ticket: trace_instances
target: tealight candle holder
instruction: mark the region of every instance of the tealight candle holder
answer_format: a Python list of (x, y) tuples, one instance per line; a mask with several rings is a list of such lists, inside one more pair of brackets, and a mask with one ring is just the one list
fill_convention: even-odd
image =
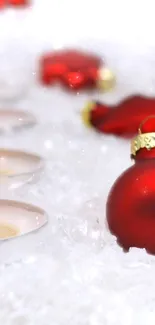
[(4, 240), (21, 236), (40, 229), (42, 227), (47, 223), (47, 216), (45, 211), (38, 207), (26, 203), (10, 200), (0, 200), (0, 240)]
[(20, 131), (27, 128), (33, 127), (37, 122), (34, 116), (31, 114), (25, 111), (15, 110), (0, 110), (0, 133), (19, 131)]
[(10, 150), (4, 149), (0, 149), (0, 179), (1, 189), (3, 185), (4, 186), (8, 186), (6, 187), (9, 188), (13, 189), (21, 186), (25, 184), (26, 183), (37, 181), (42, 170), (43, 170), (44, 164), (44, 160), (40, 156), (22, 151)]

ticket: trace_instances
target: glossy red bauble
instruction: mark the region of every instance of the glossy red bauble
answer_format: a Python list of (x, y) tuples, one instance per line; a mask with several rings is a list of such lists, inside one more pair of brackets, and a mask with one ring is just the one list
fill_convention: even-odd
[[(135, 164), (123, 173), (116, 181), (109, 194), (106, 207), (106, 214), (109, 228), (112, 234), (114, 234), (117, 238), (118, 244), (123, 247), (124, 250), (128, 251), (130, 247), (145, 248), (150, 254), (155, 254), (155, 132), (155, 119), (151, 118), (145, 123), (141, 129), (143, 138), (141, 143), (141, 135), (140, 135), (135, 139), (134, 144), (137, 151), (135, 157)], [(141, 145), (140, 149), (136, 148), (138, 140)]]
[(110, 70), (107, 69), (101, 58), (95, 55), (81, 51), (70, 49), (64, 50), (56, 51), (52, 53), (46, 54), (41, 58), (40, 65), (40, 78), (42, 83), (46, 85), (54, 85), (60, 83), (66, 88), (73, 90), (78, 91), (82, 89), (92, 89), (98, 86), (106, 90), (111, 86), (114, 81), (114, 77)]
[(99, 102), (93, 102), (87, 105), (87, 106), (82, 113), (83, 119), (85, 123), (91, 126), (98, 131), (107, 134), (112, 134), (118, 136), (126, 137), (130, 137), (136, 134), (139, 125), (142, 120), (149, 115), (155, 114), (155, 98), (149, 98), (141, 96), (133, 96), (135, 97), (130, 97), (126, 99), (119, 104), (114, 106), (113, 107)]

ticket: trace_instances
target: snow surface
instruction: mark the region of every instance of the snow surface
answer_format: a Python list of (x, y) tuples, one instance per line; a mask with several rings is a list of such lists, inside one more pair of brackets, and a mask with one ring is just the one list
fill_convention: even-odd
[[(38, 126), (33, 129), (10, 135), (0, 137), (0, 147), (17, 148), (41, 154), (46, 160), (46, 168), (38, 184), (27, 185), (13, 191), (0, 188), (0, 197), (22, 200), (38, 205), (46, 210), (49, 216), (48, 225), (40, 231), (21, 238), (0, 243), (0, 325), (153, 325), (155, 321), (155, 283), (154, 279), (155, 269), (155, 258), (142, 250), (132, 249), (129, 254), (124, 254), (108, 231), (105, 220), (105, 205), (108, 192), (116, 177), (131, 164), (129, 142), (108, 136), (99, 135), (83, 126), (80, 116), (80, 111), (90, 97), (115, 104), (128, 94), (139, 92), (151, 96), (155, 93), (155, 49), (154, 32), (155, 28), (154, 11), (154, 1), (141, 1), (105, 0), (87, 1), (79, 0), (75, 2), (70, 0), (34, 0), (32, 8), (23, 10), (5, 9), (0, 16), (0, 108), (30, 109), (38, 119)], [(42, 51), (53, 48), (60, 48), (69, 45), (90, 49), (102, 55), (116, 74), (118, 82), (114, 91), (108, 94), (84, 94), (71, 95), (59, 89), (45, 89), (37, 84), (37, 59)]]

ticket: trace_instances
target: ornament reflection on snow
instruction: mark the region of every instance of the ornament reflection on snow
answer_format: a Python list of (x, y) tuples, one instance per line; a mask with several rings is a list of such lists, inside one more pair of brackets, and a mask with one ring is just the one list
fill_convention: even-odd
[(28, 5), (30, 1), (28, 0), (0, 0), (0, 9), (11, 6), (18, 7), (26, 6)]
[(154, 116), (150, 116), (143, 121), (139, 127), (139, 134), (132, 140), (131, 153), (135, 161), (135, 164), (124, 172), (115, 182), (109, 194), (106, 207), (106, 214), (109, 228), (112, 234), (116, 236), (119, 245), (122, 246), (125, 251), (128, 251), (130, 247), (145, 248), (148, 253), (155, 254), (155, 114)]
[(96, 130), (102, 133), (115, 135), (120, 136), (125, 138), (129, 138), (137, 133), (137, 130), (141, 121), (149, 115), (155, 114), (155, 99), (152, 98), (148, 98), (140, 96), (134, 96), (126, 99), (120, 103), (115, 106), (111, 107), (108, 105), (98, 102), (93, 101), (87, 104), (87, 105), (82, 112), (82, 118), (85, 125), (92, 127)]
[(114, 77), (113, 72), (109, 70), (100, 57), (96, 56), (96, 55), (72, 49), (65, 49), (43, 55), (40, 61), (40, 78), (42, 83), (47, 86), (54, 85), (58, 83), (66, 88), (74, 91), (78, 91), (86, 89), (93, 89), (98, 88), (104, 91), (110, 90), (114, 85)]

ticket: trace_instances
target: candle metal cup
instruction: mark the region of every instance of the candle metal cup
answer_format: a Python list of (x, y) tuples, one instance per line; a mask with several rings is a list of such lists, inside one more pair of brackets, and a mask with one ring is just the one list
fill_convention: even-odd
[(15, 110), (10, 110), (6, 109), (4, 110), (0, 110), (0, 133), (14, 132), (23, 130), (27, 128), (29, 128), (35, 125), (37, 122), (34, 116), (31, 114), (25, 111)]
[(4, 240), (21, 236), (40, 229), (42, 227), (47, 223), (47, 216), (45, 212), (45, 211), (38, 207), (34, 206), (33, 205), (21, 202), (9, 200), (0, 200), (0, 240)]
[(10, 189), (13, 189), (21, 186), (25, 184), (25, 183), (29, 183), (37, 181), (44, 166), (44, 162), (42, 158), (40, 156), (22, 151), (10, 150), (4, 149), (0, 149), (0, 179), (1, 189), (3, 185), (4, 186)]

